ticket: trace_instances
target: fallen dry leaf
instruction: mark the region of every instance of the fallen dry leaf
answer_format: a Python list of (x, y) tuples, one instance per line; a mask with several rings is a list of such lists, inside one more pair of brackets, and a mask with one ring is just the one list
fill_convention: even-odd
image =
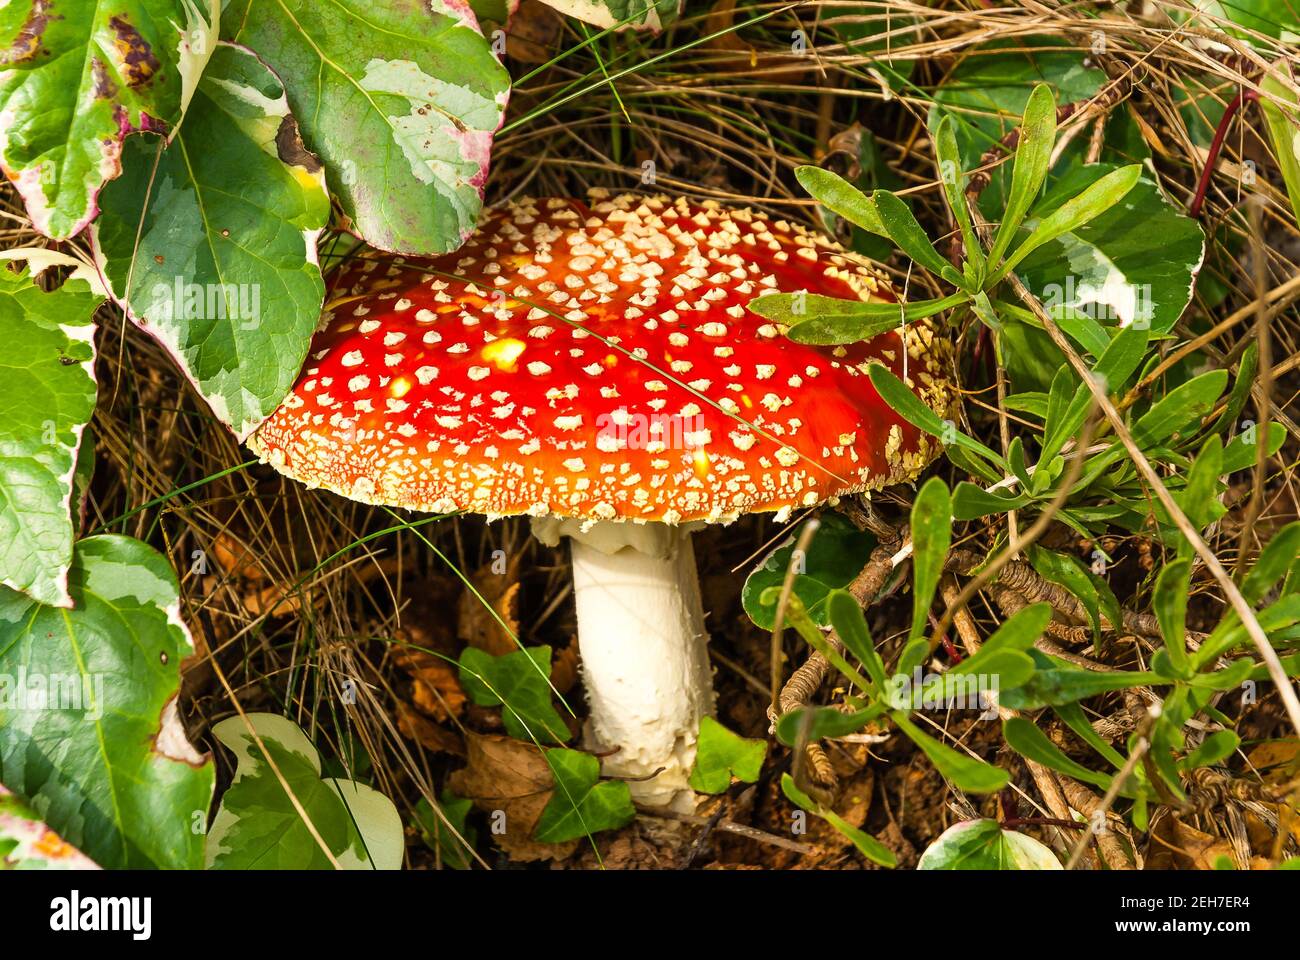
[(564, 25), (563, 17), (553, 9), (538, 0), (525, 0), (510, 18), (506, 31), (506, 50), (510, 58), (526, 64), (542, 64), (552, 59)]
[(468, 732), (466, 736), (467, 765), (449, 777), (449, 785), (456, 794), (473, 800), (476, 807), (489, 813), (488, 829), (497, 845), (513, 860), (524, 862), (566, 859), (577, 848), (577, 840), (559, 844), (542, 844), (531, 839), (533, 830), (551, 796), (553, 780), (549, 766), (536, 746), (504, 736), (489, 736)]
[(397, 706), (397, 723), (399, 731), (408, 738), (436, 753), (446, 753), (461, 757), (466, 757), (465, 745), (457, 734), (433, 723), (407, 704), (399, 702)]
[(562, 696), (568, 693), (573, 687), (577, 680), (580, 661), (578, 643), (576, 637), (571, 639), (568, 645), (555, 651), (552, 660), (551, 682), (556, 691)]
[(226, 532), (221, 532), (211, 543), (211, 554), (225, 573), (232, 576), (252, 580), (265, 580), (267, 576), (258, 563), (251, 549)]
[(1254, 769), (1260, 772), (1264, 780), (1275, 783), (1284, 781), (1293, 774), (1300, 748), (1300, 740), (1290, 738), (1261, 742), (1248, 753), (1248, 761)]
[(423, 713), (442, 723), (452, 717), (459, 717), (463, 714), (467, 698), (459, 683), (457, 666), (453, 663), (421, 650), (408, 647), (395, 647), (393, 655), (394, 662), (413, 678), (412, 698), (415, 706)]
[(281, 585), (272, 584), (264, 588), (247, 592), (241, 596), (241, 602), (247, 611), (254, 616), (284, 617), (300, 611), (302, 604), (302, 592), (295, 592), (286, 596)]
[[(511, 635), (518, 636), (519, 559), (517, 554), (505, 563), (504, 571), (499, 561), (486, 564), (471, 575), (470, 581), (477, 592), (467, 589), (462, 592), (458, 605), (458, 634), (463, 641), (496, 657), (518, 650), (518, 645)], [(509, 628), (509, 632), (501, 627), (503, 622)]]
[(1206, 834), (1184, 823), (1175, 816), (1169, 815), (1153, 825), (1151, 832), (1152, 844), (1144, 868), (1148, 870), (1169, 869), (1198, 870), (1214, 870), (1216, 861), (1222, 856), (1233, 860), (1233, 846), (1225, 839)]

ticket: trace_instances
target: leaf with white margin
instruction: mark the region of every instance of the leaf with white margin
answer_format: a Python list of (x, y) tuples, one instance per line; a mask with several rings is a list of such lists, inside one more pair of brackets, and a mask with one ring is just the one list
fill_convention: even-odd
[(81, 870), (96, 870), (100, 867), (48, 827), (32, 809), (12, 793), (0, 785), (0, 869)]
[(355, 233), (372, 245), (396, 253), (435, 254), (457, 249), (477, 224), (493, 137), (501, 122), (509, 88), (509, 77), (480, 33), (473, 13), (462, 0), (389, 0), (381, 5), (364, 0), (232, 0), (223, 14), (223, 35), (256, 50), (283, 80), (306, 146), (325, 162), (330, 187)]
[(243, 440), (279, 405), (301, 368), (324, 300), (324, 286), (317, 260), (316, 241), (329, 216), (329, 200), (319, 163), (302, 146), (280, 81), (253, 53), (233, 44), (219, 44), (198, 86), (185, 123), (159, 156), (161, 140), (131, 137), (124, 148), (124, 174), (101, 193), (102, 214), (90, 227), (96, 258), (115, 298), (135, 321), (163, 342), (217, 416)]
[(656, 33), (677, 19), (681, 8), (681, 0), (542, 0), (549, 6), (561, 13), (602, 28), (611, 28), (621, 24), (620, 29), (648, 30)]
[(135, 130), (165, 132), (180, 122), (186, 107), (185, 95), (207, 60), (221, 0), (206, 0), (206, 13), (191, 0), (17, 0), (0, 6), (0, 164), (23, 198), (35, 229), (60, 240), (76, 235), (96, 215), (96, 197), (103, 185), (118, 175), (123, 138)]
[(203, 837), (196, 829), (210, 805), (214, 780), (212, 763), (189, 743), (177, 709), (181, 661), (194, 654), (192, 639), (179, 617), (179, 586), (167, 559), (142, 542), (116, 534), (79, 540), (68, 580), (74, 608), (67, 611), (37, 604), (17, 592), (0, 589), (0, 780), (59, 834), (105, 868), (195, 868), (202, 864)]
[(1027, 835), (1004, 829), (995, 820), (981, 819), (960, 822), (949, 828), (927, 847), (917, 865), (917, 870), (1062, 870), (1063, 866), (1049, 847)]
[[(67, 589), (67, 572), (73, 557), (74, 531), (70, 512), (76, 461), (84, 430), (93, 412), (96, 396), (93, 312), (101, 300), (83, 281), (71, 278), (50, 294), (37, 287), (26, 270), (19, 274), (0, 267), (0, 367), (0, 584), (22, 592), (42, 603), (66, 608), (73, 603)], [(43, 261), (33, 253), (35, 273), (57, 262), (57, 254)]]
[[(210, 869), (331, 869), (331, 865), (266, 758), (267, 754), (337, 861), (345, 869), (400, 869), (405, 844), (401, 818), (391, 800), (369, 786), (346, 779), (322, 779), (319, 753), (300, 727), (282, 716), (265, 713), (254, 713), (225, 719), (212, 728), (213, 735), (236, 755), (236, 773), (207, 834), (206, 864)], [(254, 738), (250, 726), (265, 747), (265, 754)]]
[[(1061, 308), (1077, 311), (1110, 325), (1148, 324), (1154, 335), (1170, 331), (1187, 305), (1204, 257), (1204, 235), (1199, 225), (1169, 203), (1154, 181), (1144, 174), (1119, 202), (1093, 220), (1035, 250), (1017, 266), (1015, 271), (1048, 309)], [(1019, 234), (1022, 240), (1037, 223), (1103, 176), (1117, 169), (1117, 165), (1103, 163), (1077, 166), (1051, 183), (1045, 195), (1035, 204)]]

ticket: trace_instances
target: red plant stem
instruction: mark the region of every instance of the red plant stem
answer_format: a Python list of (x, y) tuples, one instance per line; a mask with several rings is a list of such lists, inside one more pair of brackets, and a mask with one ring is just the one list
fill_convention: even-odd
[(1188, 211), (1190, 216), (1194, 218), (1199, 216), (1206, 197), (1210, 180), (1229, 126), (1244, 103), (1259, 100), (1259, 93), (1254, 90), (1245, 90), (1238, 93), (1228, 105), (1216, 129), (1207, 153), (1206, 161), (1197, 185), (1196, 191)]
[[(951, 642), (945, 634), (940, 640), (940, 644), (948, 655), (951, 661), (954, 666), (962, 661), (964, 657)], [(932, 612), (927, 615), (932, 628), (937, 627), (938, 623)]]

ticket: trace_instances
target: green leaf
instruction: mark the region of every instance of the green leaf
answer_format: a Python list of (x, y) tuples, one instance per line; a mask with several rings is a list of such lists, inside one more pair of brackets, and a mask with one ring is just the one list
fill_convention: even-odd
[(1125, 671), (1102, 672), (1060, 667), (1049, 669), (1039, 669), (1030, 681), (1016, 689), (1007, 691), (1000, 699), (1001, 704), (1016, 710), (1035, 710), (1047, 706), (1057, 706), (1071, 703), (1104, 693), (1147, 685), (1169, 684), (1169, 680), (1151, 672)]
[[(1032, 89), (1041, 82), (1050, 86), (1063, 104), (1091, 99), (1107, 80), (1105, 72), (1087, 65), (1086, 50), (1072, 49), (1068, 41), (1056, 36), (1034, 35), (981, 43), (978, 54), (962, 57), (934, 93), (927, 124), (933, 132), (943, 116), (952, 116), (964, 170), (973, 170), (980, 166), (984, 154), (989, 151), (1006, 152), (1000, 141), (1021, 123)], [(1000, 220), (1010, 189), (1012, 163), (1003, 163), (989, 171), (990, 183), (980, 195), (980, 207), (991, 220)]]
[(474, 229), (480, 210), (493, 134), (500, 125), (509, 87), (509, 76), (462, 7), (442, 0), (390, 0), (384, 4), (347, 0), (323, 4), (310, 0), (231, 0), (223, 14), (224, 35), (257, 51), (284, 83), (292, 112), (299, 121), (305, 146), (325, 162), (329, 185), (356, 233), (372, 245), (391, 252), (432, 255), (456, 249)]
[[(1198, 18), (1198, 22), (1214, 29), (1223, 29), (1232, 36), (1245, 40), (1253, 45), (1258, 45), (1259, 41), (1252, 33), (1260, 33), (1275, 39), (1293, 40), (1297, 30), (1297, 12), (1291, 0), (1220, 0), (1209, 7), (1212, 13), (1228, 21), (1225, 26)], [(1231, 24), (1235, 24), (1246, 29), (1236, 29)]]
[[(1024, 607), (1006, 620), (984, 643), (977, 653), (963, 660), (947, 673), (956, 676), (978, 674), (999, 675), (1003, 672), (996, 659), (1007, 653), (1019, 653), (1029, 650), (1042, 635), (1051, 617), (1052, 607), (1047, 603), (1036, 603)], [(1010, 689), (1012, 685), (1000, 682), (1000, 689)]]
[(487, 707), (503, 706), (502, 717), (508, 734), (514, 738), (546, 743), (565, 743), (572, 735), (552, 703), (549, 679), (551, 670), (551, 647), (542, 645), (495, 656), (475, 647), (466, 647), (459, 659), (459, 678), (461, 686), (475, 704)]
[(793, 341), (807, 344), (830, 345), (868, 340), (884, 332), (895, 330), (915, 320), (932, 316), (959, 305), (969, 298), (964, 292), (942, 298), (902, 304), (878, 301), (867, 302), (836, 299), (812, 294), (794, 293), (790, 294), (768, 294), (751, 300), (747, 308), (762, 317), (791, 326), (786, 335)]
[(1132, 428), (1133, 440), (1144, 449), (1170, 439), (1182, 439), (1199, 428), (1201, 419), (1210, 413), (1226, 386), (1228, 375), (1227, 370), (1214, 370), (1191, 379), (1173, 388), (1136, 421)]
[(213, 735), (237, 757), (234, 779), (224, 795), (207, 835), (206, 863), (210, 869), (333, 869), (286, 790), (286, 785), (341, 867), (348, 869), (400, 869), (405, 846), (401, 819), (391, 800), (370, 787), (352, 780), (322, 779), (319, 753), (298, 724), (274, 713), (253, 713), (224, 719), (212, 728)]
[(211, 49), (220, 5), (219, 0), (119, 0), (113, 4), (90, 0), (36, 1), (0, 5), (0, 113), (5, 117), (0, 142), (0, 163), (24, 200), (35, 229), (58, 240), (78, 234), (96, 214), (96, 194), (119, 173), (118, 153), (127, 134), (142, 130), (167, 131), (181, 120), (187, 92), (191, 92)]
[(302, 149), (281, 83), (250, 51), (220, 43), (197, 88), (186, 122), (166, 150), (155, 138), (131, 137), (123, 153), (124, 174), (105, 188), (100, 199), (103, 211), (91, 231), (109, 287), (131, 317), (166, 346), (216, 414), (242, 439), (279, 405), (298, 375), (320, 315), (325, 289), (317, 261), (316, 241), (329, 216), (329, 198), (319, 163)]
[(1036, 220), (1026, 237), (1000, 268), (996, 276), (1000, 278), (1019, 264), (1031, 253), (1053, 240), (1075, 230), (1116, 206), (1136, 184), (1141, 175), (1141, 165), (1133, 164), (1110, 171), (1096, 179), (1080, 193)]
[(1053, 710), (1070, 728), (1077, 736), (1110, 762), (1118, 769), (1124, 765), (1124, 758), (1106, 741), (1096, 732), (1083, 708), (1078, 703), (1054, 706)]
[(1184, 557), (1165, 564), (1157, 576), (1153, 592), (1152, 603), (1160, 628), (1165, 647), (1171, 662), (1179, 675), (1187, 671), (1188, 657), (1185, 639), (1185, 629), (1191, 568), (1191, 558)]
[(919, 746), (941, 774), (963, 790), (976, 793), (990, 793), (1002, 789), (1010, 780), (1008, 772), (978, 759), (964, 755), (927, 735), (912, 723), (905, 714), (898, 712), (890, 716), (906, 736)]
[(993, 699), (1002, 691), (1013, 689), (1027, 682), (1036, 670), (1034, 659), (1022, 652), (1004, 649), (991, 651), (985, 656), (982, 650), (977, 654), (978, 661), (968, 669), (966, 659), (955, 667), (940, 674), (921, 675), (919, 664), (912, 667), (912, 675), (908, 684), (902, 682), (908, 676), (901, 672), (895, 675), (889, 704), (896, 709), (935, 709), (949, 707), (987, 711), (991, 709)]
[[(1203, 445), (1187, 473), (1186, 486), (1177, 498), (1184, 512), (1195, 527), (1203, 529), (1227, 512), (1220, 499), (1221, 484), (1219, 479), (1223, 474), (1223, 447), (1221, 438), (1216, 434), (1211, 434)], [(1179, 552), (1190, 557), (1193, 552), (1191, 545), (1180, 534)], [(1160, 514), (1162, 518), (1165, 512), (1161, 509)]]
[(957, 143), (952, 118), (946, 115), (939, 123), (935, 133), (935, 151), (939, 166), (940, 178), (948, 205), (961, 231), (966, 258), (974, 269), (978, 279), (982, 279), (985, 261), (983, 249), (974, 231), (965, 195), (965, 180), (960, 153)]
[(1064, 587), (1082, 603), (1087, 613), (1095, 636), (1099, 633), (1101, 625), (1099, 617), (1100, 605), (1097, 589), (1076, 557), (1031, 545), (1027, 551), (1031, 564), (1040, 575), (1051, 582)]
[(0, 371), (0, 582), (48, 605), (71, 606), (66, 574), (73, 557), (74, 528), (72, 519), (74, 470), (85, 429), (95, 406), (93, 310), (103, 299), (91, 293), (82, 280), (70, 279), (52, 293), (42, 293), (25, 270), (20, 276), (0, 264)]
[(962, 521), (971, 520), (993, 514), (1002, 514), (1014, 509), (1018, 509), (1028, 504), (1031, 499), (1027, 496), (1007, 496), (997, 493), (989, 492), (974, 484), (962, 480), (957, 485), (952, 494), (952, 508), (954, 519)]
[(1016, 266), (1016, 273), (1050, 311), (1062, 319), (1074, 316), (1112, 326), (1138, 325), (1157, 335), (1170, 331), (1190, 301), (1193, 282), (1204, 257), (1205, 240), (1200, 225), (1168, 201), (1155, 181), (1138, 170), (1125, 175), (1114, 164), (1094, 164), (1074, 168), (1055, 182), (1030, 212), (1030, 223), (1045, 221), (1101, 177), (1135, 177), (1132, 187), (1110, 206), (1040, 246)]
[(845, 648), (863, 665), (879, 693), (885, 690), (887, 679), (883, 661), (875, 647), (858, 601), (848, 591), (836, 589), (829, 594), (826, 605), (830, 621)]
[(619, 828), (632, 821), (636, 813), (627, 784), (621, 781), (599, 781), (599, 760), (587, 753), (565, 749), (551, 749), (544, 752), (555, 781), (554, 791), (539, 820), (533, 834), (535, 840), (545, 843), (561, 843), (601, 831)]
[(909, 636), (912, 641), (923, 635), (928, 612), (931, 606), (949, 549), (952, 526), (952, 509), (948, 488), (941, 478), (933, 477), (922, 486), (915, 499), (911, 513), (910, 528), (913, 545), (913, 610)]
[[(1050, 408), (1045, 426), (1040, 462), (1049, 460), (1059, 453), (1067, 441), (1075, 436), (1082, 427), (1092, 403), (1092, 394), (1087, 384), (1079, 382), (1073, 371), (1066, 368), (1053, 380), (1052, 391), (1054, 402)], [(1119, 391), (1140, 365), (1147, 351), (1148, 331), (1141, 327), (1129, 326), (1119, 331), (1102, 354), (1091, 372), (1108, 394)], [(1067, 406), (1061, 407), (1061, 399), (1075, 383), (1073, 396)]]
[[(1294, 91), (1281, 80), (1283, 72), (1294, 85), (1294, 70), (1286, 57), (1281, 57), (1260, 82), (1260, 102), (1274, 155), (1277, 159), (1296, 220), (1300, 223), (1300, 120), (1300, 104)], [(1295, 18), (1293, 9), (1289, 20), (1294, 24)]]
[(1203, 767), (1218, 764), (1230, 756), (1239, 747), (1241, 739), (1234, 731), (1223, 729), (1215, 732), (1206, 737), (1201, 744), (1179, 763), (1180, 770), (1187, 772)]
[(949, 422), (942, 420), (911, 391), (895, 374), (882, 364), (873, 362), (868, 369), (868, 374), (876, 390), (889, 406), (904, 419), (923, 431), (939, 438), (947, 444), (958, 444), (976, 453), (1005, 470), (1007, 465), (1001, 456), (981, 443), (958, 430)]
[(62, 838), (44, 822), (40, 815), (12, 793), (0, 785), (0, 869), (75, 870), (97, 870), (99, 866)]
[(212, 764), (189, 744), (177, 708), (181, 661), (194, 653), (191, 637), (177, 617), (179, 590), (175, 576), (163, 557), (139, 541), (113, 535), (79, 541), (68, 578), (73, 608), (66, 610), (36, 604), (21, 594), (0, 587), (0, 781), (40, 813), (47, 824), (105, 868), (195, 868), (202, 864), (202, 826), (211, 800), (214, 778)]
[(705, 715), (701, 720), (696, 749), (696, 762), (689, 779), (692, 788), (702, 793), (717, 794), (725, 792), (731, 784), (732, 776), (750, 784), (758, 779), (767, 749), (766, 740), (743, 738), (729, 730), (713, 718)]
[(1258, 342), (1253, 340), (1246, 346), (1241, 356), (1232, 389), (1223, 411), (1211, 428), (1212, 432), (1226, 434), (1236, 427), (1238, 418), (1250, 396), (1258, 366)]
[(1050, 88), (1047, 84), (1036, 84), (1031, 93), (1024, 112), (1014, 162), (1011, 185), (1005, 212), (998, 227), (990, 257), (994, 265), (999, 264), (1026, 213), (1033, 204), (1047, 177), (1051, 155), (1056, 136), (1056, 104)]
[(935, 275), (943, 277), (958, 287), (964, 286), (964, 280), (945, 259), (938, 253), (911, 211), (896, 195), (888, 191), (876, 190), (871, 197), (888, 234), (903, 253)]
[(847, 713), (830, 706), (813, 706), (799, 707), (782, 714), (777, 722), (775, 730), (778, 741), (790, 747), (827, 738), (839, 738), (858, 732), (873, 720), (883, 715), (885, 708), (874, 703), (871, 707)]
[(473, 863), (472, 849), (477, 842), (477, 830), (466, 822), (469, 814), (473, 807), (473, 799), (457, 797), (450, 789), (444, 789), (439, 798), (440, 818), (426, 798), (422, 797), (417, 804), (413, 816), (424, 843), (437, 853), (443, 866), (456, 870), (469, 870)]
[(1224, 448), (1222, 470), (1225, 475), (1253, 467), (1256, 461), (1256, 444), (1262, 432), (1267, 456), (1272, 456), (1279, 450), (1287, 435), (1284, 427), (1278, 423), (1268, 423), (1264, 427), (1252, 426), (1242, 431), (1232, 438)]
[(837, 174), (816, 166), (804, 165), (795, 168), (796, 178), (805, 191), (837, 215), (866, 231), (882, 236), (888, 236), (873, 200)]
[(1241, 591), (1247, 602), (1252, 605), (1259, 603), (1288, 570), (1300, 555), (1300, 521), (1294, 521), (1274, 533), (1241, 584)]
[(1112, 777), (1088, 769), (1070, 759), (1030, 721), (1020, 717), (1008, 717), (1003, 722), (1004, 738), (1009, 746), (1024, 757), (1058, 772), (1064, 773), (1077, 779), (1100, 786), (1109, 787)]
[[(819, 626), (827, 624), (826, 597), (832, 590), (845, 587), (860, 573), (876, 544), (875, 536), (859, 530), (842, 515), (828, 511), (819, 517), (819, 527), (796, 569), (793, 592), (803, 603), (809, 617)], [(752, 621), (761, 629), (770, 631), (774, 627), (775, 604), (764, 605), (761, 600), (764, 591), (773, 587), (780, 588), (792, 561), (792, 554), (800, 532), (796, 531), (767, 555), (748, 576), (742, 590), (742, 605)]]
[(833, 811), (824, 808), (796, 786), (792, 777), (786, 772), (782, 777), (781, 783), (782, 789), (787, 798), (803, 809), (823, 819), (853, 843), (860, 853), (870, 861), (886, 868), (894, 868), (897, 864), (896, 857), (891, 850), (875, 838), (861, 829), (854, 827)]
[(1024, 834), (1002, 829), (997, 821), (983, 819), (960, 822), (947, 829), (925, 849), (917, 865), (917, 870), (1063, 870), (1062, 865), (1050, 848)]
[[(1043, 421), (1047, 419), (1050, 400), (1049, 394), (1039, 391), (1027, 391), (1008, 395), (1004, 399), (1004, 406), (1009, 410), (1027, 413)], [(1062, 370), (1062, 372), (1068, 375), (1068, 371)]]

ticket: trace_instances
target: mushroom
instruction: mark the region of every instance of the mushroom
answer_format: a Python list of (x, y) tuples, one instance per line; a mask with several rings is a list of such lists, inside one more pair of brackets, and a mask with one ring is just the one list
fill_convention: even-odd
[(295, 479), (359, 501), (439, 513), (466, 511), (493, 517), (527, 514), (544, 544), (570, 539), (582, 672), (590, 709), (586, 742), (604, 756), (604, 773), (627, 778), (638, 801), (688, 810), (694, 800), (688, 784), (700, 719), (713, 710), (712, 675), (690, 530), (752, 512), (775, 511), (778, 519), (839, 496), (913, 479), (937, 451), (937, 443), (897, 416), (875, 392), (865, 371), (872, 361), (885, 364), (942, 416), (949, 415), (956, 396), (947, 375), (952, 348), (923, 321), (847, 347), (798, 345), (746, 307), (753, 298), (774, 291), (894, 300), (886, 281), (818, 233), (756, 211), (664, 198), (596, 193), (590, 205), (570, 199), (521, 200), (492, 213), (456, 254), (421, 262), (361, 257), (342, 269), (306, 368), (291, 394), (250, 441), (263, 460)]

